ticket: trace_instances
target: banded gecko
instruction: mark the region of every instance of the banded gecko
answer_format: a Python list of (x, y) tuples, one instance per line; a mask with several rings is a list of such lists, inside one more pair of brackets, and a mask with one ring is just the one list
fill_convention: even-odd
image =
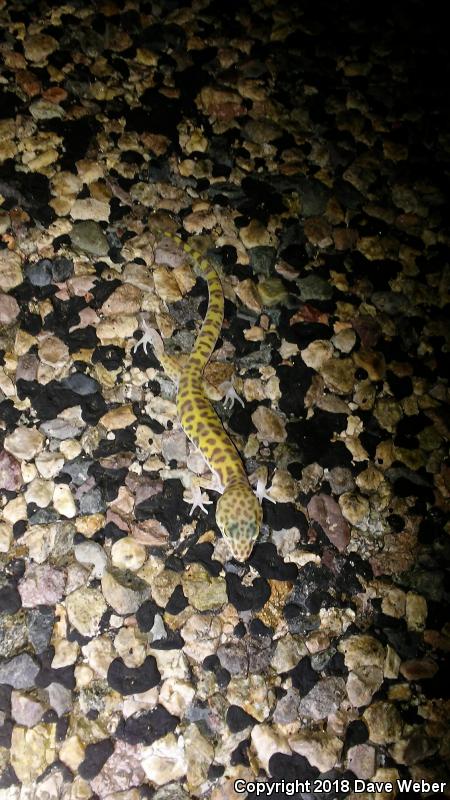
[[(193, 261), (199, 273), (207, 282), (209, 298), (206, 314), (192, 351), (185, 366), (181, 368), (174, 359), (165, 353), (162, 340), (157, 332), (144, 321), (141, 339), (135, 344), (134, 349), (142, 345), (145, 351), (148, 344), (152, 347), (165, 372), (177, 385), (177, 411), (183, 430), (194, 445), (200, 450), (214, 477), (216, 484), (214, 488), (221, 492), (216, 509), (216, 522), (234, 557), (240, 561), (246, 560), (250, 555), (259, 533), (262, 520), (261, 502), (264, 497), (271, 499), (266, 493), (264, 482), (259, 480), (255, 495), (250, 485), (241, 458), (206, 396), (203, 385), (203, 373), (214, 349), (222, 327), (224, 310), (224, 296), (220, 278), (211, 264), (197, 251), (175, 234), (164, 231), (164, 235), (176, 242)], [(200, 488), (193, 489), (192, 512), (197, 506), (206, 511), (202, 504)]]

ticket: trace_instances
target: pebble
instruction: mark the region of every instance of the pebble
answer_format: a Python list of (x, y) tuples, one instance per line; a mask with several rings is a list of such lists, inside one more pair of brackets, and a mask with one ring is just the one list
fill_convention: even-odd
[(76, 545), (74, 549), (74, 555), (77, 561), (82, 564), (92, 565), (92, 576), (99, 579), (102, 578), (107, 565), (107, 556), (101, 545), (93, 541), (85, 541)]
[(439, 668), (437, 663), (432, 658), (423, 658), (421, 659), (409, 659), (402, 662), (400, 666), (400, 672), (406, 680), (413, 681), (418, 681), (430, 679), (437, 673)]
[(199, 611), (206, 611), (219, 608), (228, 602), (228, 599), (225, 579), (220, 577), (214, 578), (209, 573), (201, 564), (191, 564), (182, 577), (182, 585), (184, 594), (192, 606)]
[(358, 744), (348, 749), (346, 763), (347, 769), (351, 770), (359, 779), (366, 780), (370, 779), (373, 777), (375, 770), (375, 764), (376, 750), (373, 746), (366, 744)]
[(428, 611), (427, 602), (424, 597), (414, 592), (408, 592), (406, 595), (406, 617), (408, 629), (414, 631), (423, 631), (425, 627)]
[(186, 774), (188, 766), (185, 753), (184, 741), (182, 736), (176, 737), (173, 733), (169, 733), (164, 737), (158, 740), (148, 747), (143, 748), (142, 752), (141, 763), (147, 778), (159, 787), (171, 781), (180, 781)]
[(344, 518), (339, 505), (333, 498), (328, 495), (322, 494), (317, 494), (309, 502), (307, 508), (308, 514), (310, 518), (319, 524), (330, 541), (339, 551), (344, 551), (350, 540), (350, 532), (348, 524)]
[(354, 492), (345, 492), (340, 495), (339, 500), (339, 505), (341, 509), (343, 517), (352, 525), (359, 527), (363, 527), (368, 517), (370, 508), (368, 500), (361, 494)]
[(77, 510), (74, 498), (68, 485), (62, 484), (58, 484), (54, 487), (53, 496), (53, 504), (56, 511), (63, 516), (67, 518), (72, 518), (76, 516)]
[(102, 580), (102, 590), (105, 600), (114, 610), (117, 614), (126, 615), (135, 613), (150, 594), (150, 587), (145, 581), (135, 575), (132, 571), (126, 570), (120, 570), (116, 568), (110, 568), (103, 573)]
[(18, 587), (22, 602), (23, 607), (33, 608), (38, 605), (54, 605), (60, 601), (64, 594), (66, 579), (64, 572), (56, 569), (49, 564), (35, 564), (31, 563), (27, 568), (23, 577), (20, 581)]
[(40, 33), (36, 33), (31, 35), (26, 36), (23, 42), (25, 57), (29, 60), (36, 63), (40, 63), (46, 60), (50, 54), (54, 52), (58, 45), (57, 40), (52, 36)]
[(71, 711), (73, 707), (72, 691), (59, 683), (53, 682), (47, 688), (47, 692), (50, 706), (57, 714), (59, 718)]
[(21, 284), (23, 279), (22, 270), (22, 262), (19, 254), (7, 249), (2, 249), (0, 252), (0, 290), (4, 292), (8, 292)]
[(290, 754), (291, 750), (286, 740), (281, 734), (277, 734), (267, 723), (253, 726), (251, 733), (251, 740), (254, 751), (260, 767), (269, 773), (269, 763), (272, 756), (276, 753), (281, 753)]
[(60, 472), (64, 464), (64, 458), (62, 454), (63, 453), (43, 451), (36, 456), (35, 463), (38, 470), (43, 479), (49, 481), (52, 479)]
[(344, 679), (337, 677), (327, 677), (320, 680), (301, 700), (298, 707), (299, 715), (311, 718), (317, 720), (323, 719), (336, 712), (346, 695), (345, 684)]
[(377, 701), (363, 712), (363, 719), (367, 726), (370, 740), (375, 744), (381, 745), (397, 741), (402, 737), (403, 723), (400, 713), (394, 705), (386, 701)]
[(3, 519), (8, 523), (12, 525), (22, 520), (26, 520), (28, 515), (26, 501), (24, 495), (20, 495), (6, 504), (3, 509)]
[(85, 752), (85, 746), (80, 739), (78, 735), (70, 735), (62, 743), (59, 750), (59, 757), (62, 762), (67, 765), (72, 772), (76, 773), (80, 764), (84, 760)]
[(287, 433), (284, 420), (280, 414), (265, 406), (259, 406), (256, 411), (252, 413), (252, 421), (256, 428), (259, 439), (265, 442), (284, 442), (287, 437)]
[(341, 352), (346, 354), (350, 353), (355, 345), (356, 341), (356, 335), (354, 331), (350, 328), (345, 328), (337, 333), (332, 337), (331, 341), (334, 347)]
[(20, 311), (19, 306), (15, 298), (0, 291), (0, 325), (9, 325), (13, 323), (17, 317)]
[(322, 774), (327, 772), (339, 763), (340, 755), (343, 746), (343, 742), (340, 739), (325, 732), (304, 731), (288, 738), (288, 744), (293, 751), (305, 757), (311, 765), (318, 768)]
[(116, 796), (128, 800), (139, 800), (138, 790), (130, 787), (140, 786), (145, 780), (145, 774), (141, 764), (141, 745), (133, 746), (117, 739), (114, 744), (114, 750), (107, 760), (98, 774), (90, 780), (90, 785), (95, 793), (100, 797)]
[(131, 425), (137, 420), (131, 406), (127, 405), (122, 406), (107, 412), (101, 417), (100, 422), (108, 431), (120, 430), (126, 428)]
[(40, 508), (45, 508), (49, 506), (52, 501), (55, 488), (53, 481), (48, 481), (38, 477), (29, 483), (24, 494), (26, 500), (28, 504), (33, 503)]
[(59, 369), (67, 363), (69, 359), (69, 349), (65, 343), (59, 338), (55, 336), (47, 336), (39, 345), (38, 350), (38, 354), (41, 362), (55, 369)]
[(317, 371), (321, 371), (322, 365), (332, 357), (333, 353), (333, 346), (330, 342), (322, 340), (317, 340), (308, 344), (308, 347), (300, 351), (303, 360), (307, 366)]
[(45, 708), (42, 703), (19, 691), (13, 690), (11, 696), (11, 715), (15, 722), (19, 725), (30, 728), (34, 727), (41, 719), (45, 711)]
[(76, 630), (84, 636), (91, 637), (95, 636), (98, 632), (100, 621), (107, 608), (107, 605), (100, 591), (96, 589), (87, 587), (80, 587), (67, 596), (65, 603), (69, 622)]
[(354, 384), (354, 369), (352, 360), (343, 358), (339, 359), (332, 358), (322, 364), (320, 373), (326, 385), (330, 390), (339, 394), (348, 394), (353, 390)]
[(136, 573), (143, 565), (146, 559), (146, 548), (131, 537), (129, 536), (121, 539), (114, 543), (111, 549), (111, 558), (113, 566), (120, 570), (129, 570)]
[(21, 489), (23, 481), (22, 474), (19, 461), (4, 449), (0, 453), (0, 488), (9, 491), (13, 491), (17, 492)]
[(29, 461), (35, 457), (43, 448), (44, 442), (44, 438), (40, 432), (33, 428), (29, 428), (22, 426), (18, 426), (13, 432), (5, 437), (4, 444), (5, 449), (19, 460)]
[(56, 758), (56, 725), (40, 723), (32, 728), (26, 728), (19, 726), (13, 727), (11, 745), (11, 764), (18, 779), (26, 785), (32, 784)]
[(109, 248), (107, 239), (100, 225), (95, 220), (85, 220), (87, 221), (75, 222), (71, 230), (70, 236), (73, 246), (94, 257), (100, 257), (105, 256), (108, 252)]
[(360, 707), (367, 706), (370, 702), (373, 696), (383, 684), (384, 673), (382, 668), (367, 665), (358, 668), (350, 672), (347, 682), (347, 692), (349, 700), (354, 707)]
[(27, 653), (23, 653), (7, 660), (0, 662), (0, 683), (6, 683), (14, 689), (33, 689), (34, 685), (34, 681), (39, 671), (40, 667), (34, 658)]

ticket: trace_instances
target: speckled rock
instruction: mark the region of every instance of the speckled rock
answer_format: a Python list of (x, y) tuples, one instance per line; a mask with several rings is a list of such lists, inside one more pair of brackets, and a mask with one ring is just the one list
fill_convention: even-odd
[(40, 565), (31, 563), (27, 568), (24, 576), (21, 580), (18, 587), (22, 602), (23, 607), (27, 607), (32, 608), (38, 605), (53, 605), (61, 600), (65, 588), (66, 578), (64, 572), (54, 568), (49, 564), (44, 564)]
[(186, 760), (184, 742), (182, 737), (177, 737), (171, 733), (142, 750), (141, 763), (147, 778), (158, 786), (164, 785), (170, 781), (179, 780), (186, 775), (188, 765)]
[(298, 753), (306, 758), (312, 766), (316, 767), (322, 772), (328, 772), (338, 763), (343, 744), (340, 739), (324, 732), (307, 731), (298, 733), (294, 736), (288, 738), (289, 745), (294, 752)]
[(24, 689), (33, 688), (35, 678), (39, 671), (39, 666), (34, 658), (27, 653), (23, 653), (8, 660), (0, 661), (0, 683), (4, 683), (9, 685), (16, 689)]
[(23, 479), (19, 461), (10, 453), (3, 449), (0, 453), (0, 488), (9, 491), (18, 491), (22, 487)]
[(203, 566), (199, 564), (192, 564), (183, 575), (182, 580), (183, 592), (193, 607), (200, 611), (207, 611), (213, 609), (219, 608), (228, 602), (225, 579), (219, 577), (213, 578)]
[(144, 601), (150, 594), (150, 588), (147, 583), (139, 578), (131, 571), (110, 568), (102, 575), (102, 592), (108, 604), (119, 614), (130, 614), (135, 613)]
[(38, 778), (55, 758), (56, 754), (56, 725), (41, 723), (30, 729), (19, 726), (14, 727), (12, 734), (11, 749), (11, 763), (18, 778), (25, 784), (30, 784)]
[(364, 711), (363, 718), (367, 726), (370, 740), (376, 744), (384, 744), (397, 741), (402, 736), (403, 725), (400, 713), (394, 705), (385, 701), (377, 701)]
[(98, 223), (92, 220), (88, 220), (75, 223), (70, 233), (71, 240), (73, 245), (83, 251), (95, 257), (100, 257), (106, 255), (108, 251), (108, 243), (105, 235), (102, 229)]
[(335, 712), (339, 707), (346, 694), (345, 687), (345, 683), (342, 678), (332, 677), (321, 679), (301, 700), (299, 704), (299, 715), (318, 720), (322, 719)]
[(100, 591), (96, 589), (87, 587), (82, 587), (68, 595), (65, 602), (69, 621), (73, 627), (85, 636), (94, 636), (98, 631), (98, 627), (101, 619), (107, 607), (104, 599)]

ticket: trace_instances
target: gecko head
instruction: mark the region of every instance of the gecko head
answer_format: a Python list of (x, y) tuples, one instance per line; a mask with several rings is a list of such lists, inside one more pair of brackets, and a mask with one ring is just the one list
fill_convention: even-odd
[(242, 484), (227, 488), (217, 502), (216, 513), (216, 520), (224, 538), (227, 542), (233, 556), (239, 561), (246, 561), (251, 554), (255, 542), (259, 534), (262, 517), (262, 511), (258, 499), (250, 488)]

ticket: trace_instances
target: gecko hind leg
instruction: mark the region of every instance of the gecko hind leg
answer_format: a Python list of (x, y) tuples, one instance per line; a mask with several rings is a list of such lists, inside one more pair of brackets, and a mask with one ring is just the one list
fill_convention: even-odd
[(140, 340), (134, 344), (133, 350), (136, 351), (139, 346), (143, 347), (145, 354), (149, 345), (152, 349), (164, 370), (165, 374), (176, 384), (178, 384), (182, 371), (176, 360), (165, 353), (163, 341), (159, 333), (149, 325), (147, 321), (143, 319), (142, 326), (142, 336)]

